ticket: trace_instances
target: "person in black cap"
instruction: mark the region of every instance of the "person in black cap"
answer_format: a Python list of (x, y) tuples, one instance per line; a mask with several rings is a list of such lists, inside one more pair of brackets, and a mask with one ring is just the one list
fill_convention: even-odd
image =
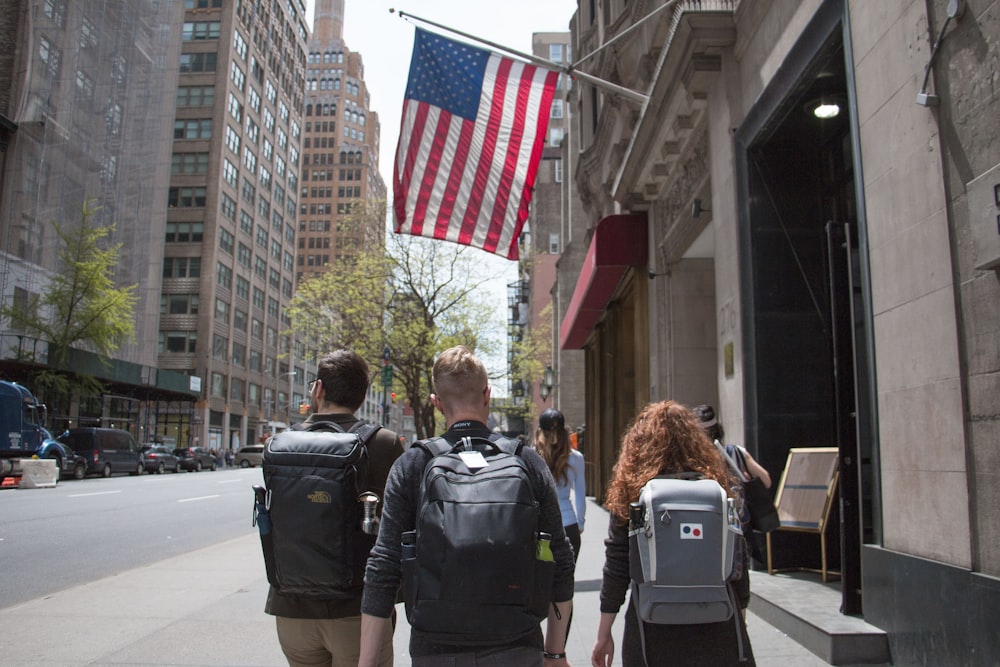
[(581, 534), (584, 529), (586, 504), (585, 499), (585, 464), (583, 455), (578, 451), (573, 449), (570, 445), (563, 414), (558, 410), (551, 408), (541, 413), (535, 436), (535, 448), (546, 462), (555, 480), (564, 529), (573, 547), (575, 560), (578, 557), (581, 543)]
[[(724, 448), (728, 457), (739, 464), (740, 473), (748, 479), (753, 476), (761, 478), (765, 486), (770, 488), (771, 480), (768, 471), (761, 466), (744, 447), (732, 444), (724, 444), (725, 432), (712, 406), (707, 404), (701, 404), (692, 409), (693, 414), (697, 417), (699, 425), (712, 441)], [(734, 588), (740, 608), (744, 614), (751, 598), (749, 573), (750, 567), (750, 556), (753, 549), (754, 538), (750, 530), (750, 520), (746, 507), (740, 513), (749, 550), (744, 550), (742, 555), (744, 560), (744, 576), (735, 582)]]

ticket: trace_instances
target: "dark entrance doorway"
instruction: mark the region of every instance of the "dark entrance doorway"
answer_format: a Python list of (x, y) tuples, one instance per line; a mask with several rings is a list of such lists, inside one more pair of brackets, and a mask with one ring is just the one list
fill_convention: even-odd
[[(741, 275), (743, 310), (747, 442), (770, 471), (783, 470), (789, 448), (836, 446), (840, 454), (839, 515), (831, 518), (830, 544), (839, 544), (843, 613), (862, 612), (860, 564), (862, 541), (872, 541), (872, 440), (866, 399), (871, 378), (864, 350), (869, 323), (864, 303), (857, 230), (860, 223), (857, 206), (852, 132), (840, 10), (827, 2), (825, 12), (820, 12), (736, 137), (746, 150), (740, 155), (745, 219), (741, 221)], [(789, 566), (815, 567), (820, 554), (812, 535), (786, 534), (774, 541), (777, 561)]]

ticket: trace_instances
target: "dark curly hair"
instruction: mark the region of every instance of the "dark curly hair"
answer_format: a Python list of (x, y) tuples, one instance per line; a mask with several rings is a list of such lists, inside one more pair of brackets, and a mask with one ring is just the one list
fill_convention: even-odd
[(696, 472), (719, 483), (729, 493), (736, 481), (732, 476), (718, 451), (701, 428), (695, 415), (686, 407), (673, 400), (648, 404), (635, 419), (623, 437), (621, 448), (605, 501), (605, 507), (618, 518), (627, 520), (629, 503), (637, 501), (640, 489), (652, 478), (661, 475)]

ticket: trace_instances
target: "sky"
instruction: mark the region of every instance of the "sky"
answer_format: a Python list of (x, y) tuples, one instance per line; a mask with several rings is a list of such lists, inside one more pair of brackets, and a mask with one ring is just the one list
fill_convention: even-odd
[[(393, 159), (398, 139), (402, 107), (410, 61), (414, 32), (417, 25), (462, 41), (469, 41), (432, 26), (400, 18), (399, 11), (415, 15), (526, 53), (531, 53), (532, 33), (568, 31), (570, 20), (577, 7), (575, 0), (508, 0), (497, 3), (487, 3), (474, 0), (414, 0), (399, 2), (385, 2), (381, 0), (345, 0), (344, 41), (349, 49), (362, 55), (372, 109), (378, 113), (381, 125), (380, 170), (391, 198)], [(497, 299), (497, 312), (506, 315), (506, 284), (517, 279), (517, 263), (482, 251), (476, 251), (481, 255), (484, 275), (498, 277), (490, 280), (490, 300)], [(306, 0), (308, 22), (312, 24), (314, 0)], [(398, 13), (390, 13), (389, 8), (395, 8)]]

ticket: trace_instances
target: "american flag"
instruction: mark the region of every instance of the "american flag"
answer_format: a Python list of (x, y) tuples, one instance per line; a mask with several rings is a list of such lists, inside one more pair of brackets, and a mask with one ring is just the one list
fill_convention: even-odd
[(395, 232), (445, 240), (480, 248), (515, 261), (518, 257), (518, 237), (525, 222), (544, 143), (559, 72), (520, 62), (417, 28), (406, 91), (394, 169)]

